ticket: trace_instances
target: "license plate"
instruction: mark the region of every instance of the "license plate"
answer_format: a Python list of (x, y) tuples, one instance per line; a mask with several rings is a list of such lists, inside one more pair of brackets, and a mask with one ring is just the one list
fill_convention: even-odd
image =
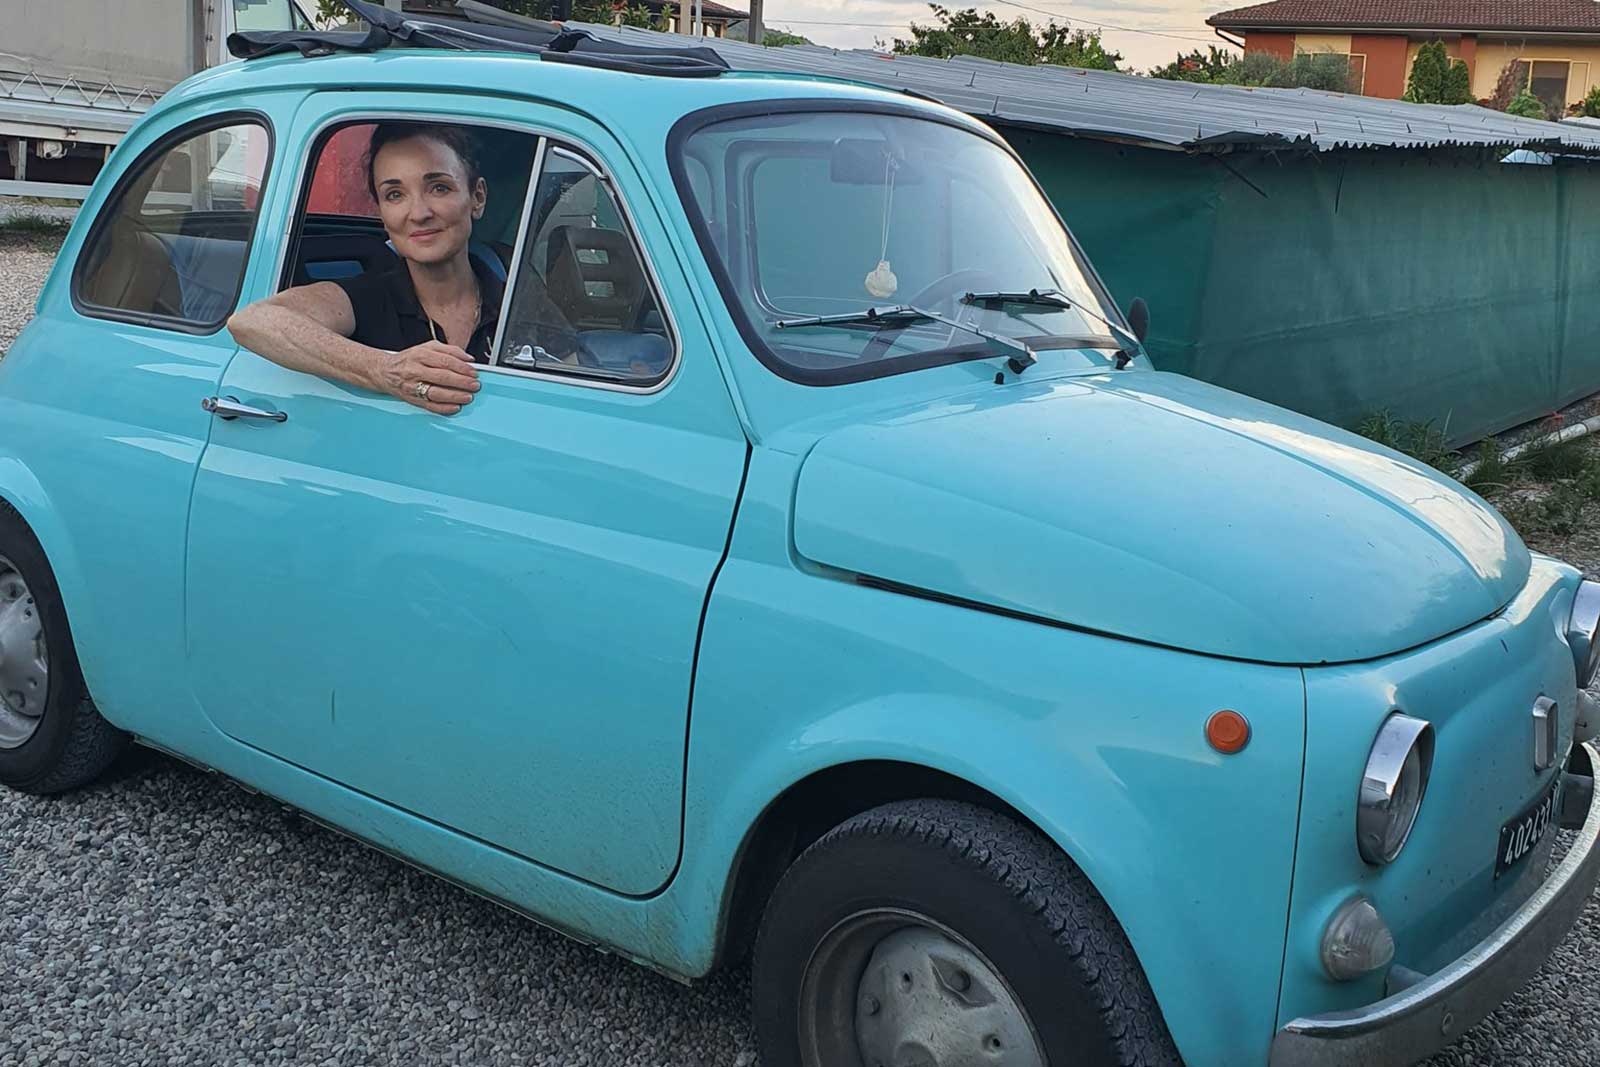
[(1558, 774), (1540, 798), (1520, 815), (1504, 825), (1500, 832), (1494, 876), (1496, 880), (1531, 854), (1556, 820), (1557, 805), (1562, 776)]

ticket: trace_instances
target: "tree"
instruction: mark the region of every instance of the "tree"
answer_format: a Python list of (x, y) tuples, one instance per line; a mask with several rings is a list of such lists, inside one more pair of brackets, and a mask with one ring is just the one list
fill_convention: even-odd
[(1098, 31), (1076, 30), (1051, 21), (1038, 29), (1024, 17), (1004, 22), (991, 12), (978, 13), (974, 8), (955, 11), (936, 3), (930, 3), (935, 25), (910, 25), (911, 39), (895, 39), (892, 46), (895, 53), (947, 58), (958, 55), (973, 55), (992, 60), (1030, 65), (1044, 63), (1117, 71), (1123, 56), (1105, 49)]
[(1149, 76), (1157, 79), (1185, 81), (1200, 83), (1228, 83), (1230, 74), (1240, 63), (1239, 55), (1213, 45), (1204, 53), (1197, 49), (1180, 55), (1171, 63), (1148, 71)]
[(1528, 86), (1528, 66), (1518, 57), (1514, 57), (1502, 67), (1488, 105), (1499, 111), (1507, 111), (1518, 94)]
[(1579, 106), (1579, 112), (1581, 116), (1591, 118), (1600, 118), (1600, 85), (1595, 85), (1589, 92)]
[(1450, 59), (1441, 40), (1421, 45), (1415, 58), (1403, 99), (1411, 102), (1449, 105), (1471, 103), (1470, 77), (1465, 62)]
[(778, 29), (767, 29), (764, 33), (762, 44), (767, 47), (782, 47), (794, 45), (809, 45), (813, 43), (806, 37)]
[(1506, 110), (1508, 114), (1527, 118), (1548, 119), (1549, 115), (1543, 102), (1526, 89), (1522, 89), (1512, 100)]
[(1338, 92), (1349, 92), (1350, 72), (1348, 55), (1334, 53), (1298, 53), (1290, 61), (1268, 52), (1248, 52), (1242, 56), (1211, 46), (1206, 54), (1196, 50), (1179, 56), (1173, 63), (1148, 71), (1155, 78), (1213, 84), (1285, 88), (1307, 88)]

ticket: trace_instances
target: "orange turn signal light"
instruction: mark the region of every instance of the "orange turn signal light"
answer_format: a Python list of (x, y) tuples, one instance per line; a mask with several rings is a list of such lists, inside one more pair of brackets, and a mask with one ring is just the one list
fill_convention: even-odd
[(1250, 740), (1251, 728), (1247, 719), (1236, 711), (1225, 709), (1213, 713), (1207, 721), (1205, 731), (1208, 743), (1215, 749), (1224, 754), (1234, 754), (1244, 749)]

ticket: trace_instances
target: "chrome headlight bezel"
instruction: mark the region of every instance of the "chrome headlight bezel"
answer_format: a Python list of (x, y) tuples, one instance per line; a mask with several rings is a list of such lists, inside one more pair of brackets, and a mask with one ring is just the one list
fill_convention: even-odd
[(1582, 580), (1576, 589), (1566, 630), (1566, 638), (1572, 651), (1578, 690), (1588, 688), (1600, 667), (1600, 642), (1596, 635), (1600, 628), (1600, 582)]
[(1366, 862), (1380, 867), (1396, 860), (1408, 841), (1426, 794), (1434, 757), (1434, 732), (1430, 723), (1394, 710), (1384, 721), (1372, 745), (1362, 777), (1358, 803), (1356, 834), (1359, 853)]

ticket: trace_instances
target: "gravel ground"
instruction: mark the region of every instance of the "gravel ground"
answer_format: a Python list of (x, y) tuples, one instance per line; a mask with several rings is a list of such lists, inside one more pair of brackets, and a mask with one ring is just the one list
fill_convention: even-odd
[[(103, 785), (48, 801), (0, 790), (0, 1067), (53, 1064), (162, 1065), (348, 1064), (753, 1067), (755, 1045), (747, 1022), (748, 974), (743, 969), (690, 989), (563, 938), (288, 812), (275, 803), (154, 753), (135, 749)], [(1430, 1067), (1514, 1067), (1600, 1064), (1600, 988), (1590, 984), (1589, 965), (1600, 953), (1599, 897), (1540, 974), (1490, 1018), (1426, 1064)], [(0, 234), (0, 354), (21, 327), (52, 257), (50, 242)], [(1587, 534), (1537, 545), (1594, 572), (1600, 568), (1600, 538)]]

